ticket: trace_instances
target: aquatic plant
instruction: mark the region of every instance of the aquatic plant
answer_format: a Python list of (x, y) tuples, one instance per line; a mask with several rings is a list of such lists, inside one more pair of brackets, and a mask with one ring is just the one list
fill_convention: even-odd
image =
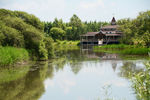
[(0, 50), (0, 66), (4, 66), (8, 65), (13, 64), (20, 61), (27, 60), (29, 58), (29, 54), (28, 54), (27, 50), (26, 50), (22, 48), (8, 47), (1, 47)]
[(110, 45), (97, 46), (94, 46), (94, 49), (121, 49), (130, 48), (134, 48), (135, 46), (134, 45), (130, 45), (120, 44), (112, 44)]
[(146, 68), (145, 71), (141, 72), (137, 74), (134, 74), (134, 76), (132, 78), (133, 85), (132, 85), (135, 90), (136, 93), (138, 97), (142, 100), (150, 100), (150, 62), (146, 64)]
[(0, 84), (3, 83), (13, 81), (21, 78), (25, 76), (29, 70), (29, 66), (23, 65), (24, 66), (19, 67), (21, 66), (17, 67), (11, 68), (0, 68), (1, 72), (0, 70)]
[(131, 55), (129, 54), (137, 55), (141, 55), (146, 54), (147, 55), (149, 50), (147, 49), (149, 48), (134, 48), (130, 49), (126, 49), (122, 50), (122, 52), (120, 53), (124, 54), (128, 54)]
[(125, 54), (132, 55), (148, 55), (148, 52), (150, 52), (149, 48), (144, 47), (140, 47), (133, 45), (117, 44), (119, 45), (113, 44), (114, 45), (110, 45), (98, 46), (94, 46), (93, 50), (94, 48), (94, 52), (100, 52), (115, 53)]

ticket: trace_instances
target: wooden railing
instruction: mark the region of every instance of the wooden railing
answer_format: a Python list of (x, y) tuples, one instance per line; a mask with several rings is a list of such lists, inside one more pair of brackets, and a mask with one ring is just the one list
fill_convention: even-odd
[(82, 42), (98, 42), (98, 40), (96, 39), (81, 39)]
[(120, 40), (116, 39), (109, 39), (107, 40), (102, 41), (104, 42), (118, 42)]

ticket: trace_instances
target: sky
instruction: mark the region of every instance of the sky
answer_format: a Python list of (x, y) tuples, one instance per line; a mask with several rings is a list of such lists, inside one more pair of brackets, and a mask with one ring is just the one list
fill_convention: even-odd
[(110, 21), (114, 15), (117, 20), (119, 19), (128, 18), (136, 18), (139, 12), (150, 10), (150, 0), (0, 0), (0, 8), (3, 8), (11, 10), (16, 10), (28, 12), (28, 13), (33, 14), (39, 18), (40, 18), (41, 21), (52, 21), (57, 17), (58, 19), (62, 18), (64, 22), (68, 22), (72, 16), (74, 14), (75, 14), (83, 21)]

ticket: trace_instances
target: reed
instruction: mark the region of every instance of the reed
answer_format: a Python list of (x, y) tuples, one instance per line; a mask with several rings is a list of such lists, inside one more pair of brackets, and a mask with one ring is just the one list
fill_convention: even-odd
[(120, 52), (123, 54), (128, 54), (131, 55), (129, 54), (136, 55), (147, 55), (149, 51), (148, 48), (128, 48), (130, 49), (125, 49)]
[(26, 50), (22, 48), (8, 47), (0, 47), (0, 66), (4, 66), (8, 65), (13, 64), (20, 61), (27, 60), (29, 58), (29, 54), (28, 54), (27, 50)]
[(130, 48), (134, 48), (135, 46), (134, 45), (130, 45), (120, 44), (111, 44), (113, 45), (108, 45), (98, 46), (94, 46), (94, 49), (121, 49)]
[(138, 47), (134, 45), (130, 45), (120, 44), (117, 45), (115, 44), (111, 45), (107, 45), (101, 46), (94, 46), (93, 50), (94, 48), (94, 52), (100, 52), (115, 53), (125, 54), (132, 55), (148, 55), (148, 54), (150, 51), (150, 49), (145, 47)]

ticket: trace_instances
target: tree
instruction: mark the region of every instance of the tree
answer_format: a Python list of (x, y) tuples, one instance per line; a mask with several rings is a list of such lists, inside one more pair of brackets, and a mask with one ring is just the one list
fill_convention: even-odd
[(122, 41), (121, 39), (122, 43), (128, 44), (132, 44), (136, 45), (145, 46), (149, 47), (150, 45), (149, 46), (150, 42), (150, 11), (145, 11), (147, 12), (143, 12), (139, 13), (139, 14), (136, 19), (123, 19), (118, 21), (118, 23), (120, 26), (121, 31), (124, 33), (123, 36)]
[(70, 26), (79, 27), (83, 24), (82, 23), (78, 16), (74, 14), (70, 19)]
[(66, 31), (65, 29), (66, 33), (66, 36), (67, 40), (72, 40), (73, 39), (72, 36), (73, 38), (72, 31), (72, 27), (66, 27)]
[(74, 14), (70, 19), (70, 23), (69, 21), (70, 26), (72, 26), (72, 32), (74, 41), (75, 40), (79, 40), (80, 35), (84, 33), (82, 33), (83, 31), (83, 26), (82, 28), (83, 25), (81, 21), (78, 16)]
[(53, 27), (63, 28), (61, 29), (65, 30), (66, 26), (64, 22), (63, 24), (63, 20), (61, 19), (58, 20), (56, 17), (53, 23)]
[(150, 47), (150, 32), (148, 31), (146, 31), (142, 36), (142, 40), (144, 40), (146, 46), (149, 47)]
[(64, 40), (64, 39), (66, 32), (60, 28), (54, 27), (52, 29), (51, 27), (50, 33), (52, 37), (54, 40), (55, 41), (57, 40), (55, 39), (63, 40)]
[[(53, 54), (53, 45), (52, 45), (53, 41), (49, 40), (45, 40), (46, 36), (44, 33), (44, 26), (43, 22), (41, 22), (38, 18), (33, 15), (29, 14), (25, 12), (16, 11), (12, 11), (3, 9), (0, 9), (0, 45), (5, 46), (9, 46), (22, 47), (28, 49), (28, 50), (30, 53), (31, 54), (41, 59), (41, 58), (45, 60)], [(52, 47), (45, 47), (48, 46), (48, 45)]]

